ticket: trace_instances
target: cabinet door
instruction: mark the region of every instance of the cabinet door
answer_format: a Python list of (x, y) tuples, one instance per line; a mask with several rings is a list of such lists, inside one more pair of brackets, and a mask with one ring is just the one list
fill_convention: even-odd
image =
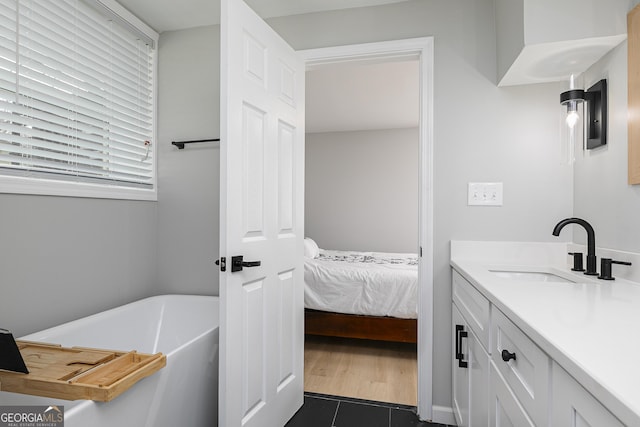
[(459, 309), (463, 317), (467, 320), (467, 324), (480, 340), (482, 344), (486, 349), (490, 349), (489, 342), (490, 330), (489, 326), (490, 306), (489, 300), (483, 296), (480, 292), (456, 271), (452, 271), (452, 299)]
[(549, 357), (499, 310), (493, 307), (491, 314), (492, 344), (491, 357), (495, 366), (502, 376), (509, 387), (529, 416), (536, 424), (542, 426), (548, 424), (549, 412), (549, 392), (550, 382), (549, 377), (551, 369)]
[[(459, 360), (460, 355), (467, 355), (468, 343), (468, 326), (454, 303), (452, 306), (452, 337), (453, 341), (452, 350), (453, 357), (452, 366), (453, 407), (457, 425), (460, 427), (469, 427), (469, 405), (470, 399), (468, 362), (466, 357)], [(464, 332), (467, 332), (467, 338), (464, 337)]]
[(494, 363), (490, 362), (489, 412), (490, 419), (488, 425), (492, 426), (507, 427), (536, 427), (522, 407), (513, 393), (507, 385), (503, 377), (496, 368)]
[[(455, 304), (452, 307), (452, 336), (454, 341), (453, 346), (453, 394), (454, 412), (458, 426), (485, 427), (488, 422), (488, 384), (489, 356), (481, 344), (479, 339), (470, 329)], [(457, 355), (462, 356), (458, 359)]]
[(621, 427), (624, 425), (614, 416), (562, 368), (554, 362), (552, 369), (552, 426), (557, 427), (597, 427), (601, 426), (614, 427)]

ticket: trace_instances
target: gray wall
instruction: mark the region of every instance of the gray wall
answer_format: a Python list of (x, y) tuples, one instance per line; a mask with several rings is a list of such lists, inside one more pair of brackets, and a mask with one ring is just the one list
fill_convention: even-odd
[(417, 252), (418, 240), (418, 165), (419, 131), (414, 129), (318, 133), (306, 134), (305, 199), (305, 235), (313, 238), (321, 248), (344, 250), (392, 252)]
[[(426, 36), (435, 37), (434, 132), (434, 325), (434, 405), (450, 406), (451, 387), (450, 370), (450, 321), (451, 275), (449, 265), (449, 240), (455, 239), (534, 241), (550, 241), (552, 227), (559, 219), (572, 214), (572, 169), (560, 163), (558, 95), (566, 85), (560, 84), (496, 88), (496, 61), (493, 0), (415, 0), (391, 5), (276, 18), (267, 21), (295, 48), (302, 49)], [(180, 259), (174, 262), (168, 245), (173, 244), (194, 254), (199, 246), (214, 257), (217, 245), (215, 206), (217, 202), (216, 151), (205, 147), (187, 159), (184, 152), (161, 151), (161, 195), (159, 219), (159, 277), (164, 289), (176, 287), (179, 280), (190, 285), (180, 285), (181, 289), (197, 292), (207, 290), (212, 268), (203, 257), (196, 262)], [(216, 84), (217, 74), (172, 63), (171, 54), (191, 64), (217, 60), (216, 27), (164, 34), (161, 40), (161, 142), (164, 148), (172, 137), (207, 136), (218, 126), (217, 92), (211, 85)], [(500, 181), (504, 183), (504, 206), (500, 208), (467, 207), (466, 188), (469, 181)], [(208, 207), (205, 213), (191, 213), (188, 224), (179, 224), (171, 212), (194, 210), (197, 203)], [(184, 176), (204, 176), (212, 185), (188, 186)], [(199, 118), (183, 123), (180, 111), (199, 113)], [(194, 96), (187, 96), (174, 86), (192, 88)], [(198, 90), (211, 91), (212, 99), (200, 98)], [(184, 208), (169, 202), (165, 197), (186, 203)], [(166, 108), (173, 108), (176, 115), (163, 113)], [(181, 230), (189, 230), (190, 238), (181, 235)]]
[[(627, 185), (627, 43), (624, 42), (585, 73), (585, 88), (602, 78), (607, 78), (609, 97), (609, 121), (608, 142), (606, 146), (588, 151), (576, 157), (574, 183), (575, 215), (589, 221), (596, 230), (596, 246), (640, 253), (640, 222), (638, 221), (640, 209), (640, 185)], [(574, 241), (584, 243), (586, 239), (585, 233), (578, 228), (574, 233)]]
[(0, 194), (1, 217), (0, 234), (2, 241), (0, 248), (0, 327), (11, 330), (15, 336), (20, 336), (155, 294), (156, 256), (156, 203), (132, 201)]
[(159, 42), (159, 131), (158, 270), (159, 288), (165, 293), (218, 295), (218, 272), (214, 263), (219, 251), (219, 143), (192, 144), (179, 151), (170, 141), (215, 138), (219, 138), (219, 67), (220, 45), (219, 26), (162, 33)]

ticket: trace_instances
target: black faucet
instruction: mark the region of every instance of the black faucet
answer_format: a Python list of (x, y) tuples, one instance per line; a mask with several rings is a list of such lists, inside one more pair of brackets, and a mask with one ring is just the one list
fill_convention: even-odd
[(595, 251), (595, 233), (593, 227), (586, 221), (580, 218), (568, 218), (559, 222), (554, 228), (552, 234), (555, 236), (559, 236), (560, 232), (565, 225), (570, 224), (577, 224), (582, 226), (587, 231), (587, 255), (586, 259), (587, 263), (585, 275), (598, 275), (596, 268), (597, 261)]

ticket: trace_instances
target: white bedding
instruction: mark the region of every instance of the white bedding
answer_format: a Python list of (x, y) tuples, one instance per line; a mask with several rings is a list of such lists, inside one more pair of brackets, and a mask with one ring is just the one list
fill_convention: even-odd
[(393, 253), (337, 251), (320, 249), (318, 258), (305, 258), (305, 308), (341, 313), (406, 318), (417, 318), (417, 255)]

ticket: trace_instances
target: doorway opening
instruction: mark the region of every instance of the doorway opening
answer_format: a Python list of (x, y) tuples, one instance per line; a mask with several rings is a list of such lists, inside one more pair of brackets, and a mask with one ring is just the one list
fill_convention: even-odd
[[(379, 398), (371, 398), (371, 395), (353, 396), (372, 400), (391, 401), (401, 399), (399, 403), (417, 406), (421, 419), (432, 419), (432, 339), (433, 335), (432, 282), (432, 240), (431, 151), (433, 40), (429, 38), (415, 39), (299, 51), (306, 61), (307, 70), (315, 70), (329, 66), (345, 69), (366, 65), (393, 68), (405, 63), (415, 66), (417, 86), (412, 89), (416, 95), (417, 111), (412, 130), (410, 114), (404, 113), (399, 105), (394, 110), (398, 110), (400, 119), (406, 119), (405, 124), (385, 126), (409, 134), (413, 132), (415, 144), (413, 158), (416, 163), (416, 191), (409, 198), (416, 206), (414, 228), (406, 227), (409, 239), (401, 239), (397, 227), (395, 235), (372, 239), (364, 233), (352, 245), (341, 239), (346, 234), (328, 227), (323, 233), (322, 241), (335, 242), (339, 249), (386, 252), (416, 252), (418, 268), (417, 299), (413, 302), (417, 306), (418, 344), (401, 344), (316, 337), (307, 339), (306, 365), (313, 365), (316, 374), (337, 374), (336, 383), (351, 385), (350, 376), (362, 376), (362, 383), (355, 386), (371, 390), (381, 377), (387, 377), (389, 382), (377, 384), (383, 391)], [(393, 389), (394, 377), (405, 379), (410, 398), (400, 397)], [(357, 131), (348, 136), (375, 139), (374, 130)], [(311, 383), (318, 380), (318, 376), (308, 372), (305, 366), (305, 388), (312, 387)], [(362, 148), (361, 163), (366, 163), (369, 150)], [(339, 129), (334, 127), (332, 137), (346, 137)], [(389, 128), (385, 139), (393, 141), (397, 137)], [(375, 191), (375, 187), (363, 190), (362, 185), (354, 185), (352, 190)], [(375, 240), (386, 242), (389, 246), (366, 247), (375, 244)], [(351, 115), (366, 120), (360, 112), (351, 108)], [(318, 358), (327, 358), (325, 368), (319, 367)], [(340, 387), (328, 394), (345, 395)], [(383, 87), (393, 91), (395, 86), (389, 82)], [(385, 391), (396, 395), (390, 398), (383, 397)], [(307, 133), (315, 130), (309, 128), (309, 115), (307, 115)], [(395, 152), (387, 152), (386, 156), (401, 152), (398, 146)], [(377, 230), (381, 230), (388, 224), (380, 223)], [(386, 125), (379, 123), (376, 132)], [(339, 105), (334, 103), (333, 110), (339, 110)], [(305, 224), (305, 234), (309, 234), (309, 228)], [(406, 220), (395, 220), (406, 225)], [(319, 233), (322, 225), (313, 231)], [(334, 167), (338, 158), (333, 156)], [(331, 238), (325, 233), (335, 233)], [(405, 374), (392, 371), (398, 369)], [(413, 246), (408, 251), (406, 245)], [(311, 146), (307, 143), (308, 153)]]
[[(397, 340), (405, 337), (379, 337), (378, 331), (363, 327), (357, 331), (355, 323), (369, 319), (351, 316), (339, 316), (351, 330), (346, 335), (344, 329), (321, 331), (309, 324), (305, 342), (305, 391), (413, 406), (417, 406), (417, 352), (415, 326), (417, 321), (418, 241), (419, 68), (417, 58), (353, 61), (318, 66), (306, 71), (305, 214), (305, 236), (315, 241), (321, 249), (316, 258), (305, 258), (305, 300), (307, 308), (321, 311), (308, 314), (307, 323), (315, 322), (314, 316), (327, 316), (331, 313), (346, 313), (376, 317), (387, 316), (413, 321), (414, 343), (380, 340), (384, 338)], [(380, 327), (393, 328), (398, 326), (382, 323)]]

